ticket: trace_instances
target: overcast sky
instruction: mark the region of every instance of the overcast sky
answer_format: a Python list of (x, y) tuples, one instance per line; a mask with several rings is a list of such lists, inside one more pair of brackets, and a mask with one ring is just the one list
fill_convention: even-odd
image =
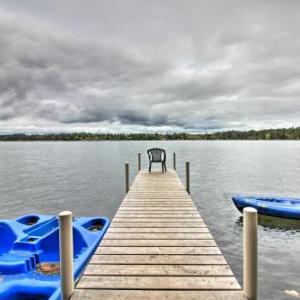
[(82, 130), (101, 131), (182, 131), (197, 132), (233, 129), (238, 130), (300, 126), (300, 0), (223, 1), (181, 0), (118, 0), (69, 0), (28, 0), (24, 1), (10, 0), (0, 0), (0, 132), (34, 132)]

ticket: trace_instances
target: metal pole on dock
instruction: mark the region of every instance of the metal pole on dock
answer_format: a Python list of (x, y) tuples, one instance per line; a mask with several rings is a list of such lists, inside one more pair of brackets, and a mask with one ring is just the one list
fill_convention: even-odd
[(173, 156), (173, 169), (176, 170), (176, 154), (174, 151)]
[(246, 295), (249, 300), (257, 300), (257, 210), (251, 207), (247, 207), (243, 209), (243, 236), (244, 236), (243, 240), (244, 262), (243, 264), (244, 270), (243, 280), (244, 284), (244, 291)]
[(138, 171), (141, 171), (141, 153), (138, 153)]
[(190, 166), (188, 161), (186, 161), (185, 166), (186, 182), (186, 190), (190, 195)]
[(59, 214), (59, 235), (60, 257), (60, 263), (61, 289), (62, 299), (65, 300), (70, 299), (70, 298), (74, 291), (74, 286), (73, 263), (73, 235), (72, 216), (72, 212), (68, 211), (64, 211)]
[(127, 161), (125, 164), (125, 183), (126, 193), (128, 193), (129, 189), (129, 164)]

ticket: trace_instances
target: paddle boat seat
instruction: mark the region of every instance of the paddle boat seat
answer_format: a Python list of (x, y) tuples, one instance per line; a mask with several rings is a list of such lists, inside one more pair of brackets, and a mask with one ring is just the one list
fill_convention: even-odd
[[(59, 224), (58, 217), (46, 215), (34, 214), (23, 216), (14, 220), (0, 220), (0, 300), (15, 299), (22, 299), (39, 300), (43, 299), (54, 300), (60, 300), (61, 298), (59, 265), (60, 261), (59, 250)], [(73, 233), (74, 241), (73, 245), (74, 265), (74, 278), (76, 281), (103, 237), (109, 225), (109, 220), (104, 217), (81, 217), (73, 219)]]

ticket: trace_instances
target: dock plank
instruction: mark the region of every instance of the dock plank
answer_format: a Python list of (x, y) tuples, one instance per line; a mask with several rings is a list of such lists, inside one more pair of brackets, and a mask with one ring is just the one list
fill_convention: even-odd
[(183, 291), (179, 290), (173, 291), (135, 290), (113, 290), (97, 289), (99, 290), (91, 289), (77, 289), (73, 295), (72, 300), (79, 300), (83, 299), (88, 300), (102, 299), (109, 300), (130, 300), (134, 299), (153, 300), (187, 300), (185, 299), (194, 300), (247, 300), (246, 296), (240, 291), (193, 291), (187, 290)]
[(173, 213), (181, 214), (190, 213), (196, 213), (197, 211), (195, 207), (189, 206), (185, 206), (181, 207), (177, 206), (178, 207), (172, 206), (165, 206), (160, 205), (162, 206), (124, 206), (120, 207), (119, 213), (121, 213), (125, 214), (129, 212), (134, 213), (157, 213), (158, 211), (162, 212)]
[(129, 223), (138, 222), (140, 223), (145, 222), (150, 224), (150, 222), (152, 227), (153, 223), (168, 223), (187, 224), (200, 224), (204, 222), (201, 218), (193, 219), (195, 218), (192, 219), (188, 217), (179, 219), (175, 217), (163, 218), (165, 217), (147, 217), (139, 218), (134, 216), (129, 218), (123, 217), (116, 217), (114, 218), (114, 222), (123, 223)]
[(135, 239), (127, 240), (116, 240), (106, 239), (101, 241), (101, 246), (125, 246), (129, 247), (142, 246), (168, 246), (173, 247), (171, 246), (190, 247), (188, 246), (195, 247), (205, 247), (214, 246), (216, 245), (215, 241), (211, 239), (209, 240), (175, 240), (177, 239), (171, 240), (157, 240), (159, 239), (151, 240), (150, 239), (144, 240), (133, 240)]
[(107, 233), (104, 238), (105, 239), (145, 239), (152, 239), (150, 240), (159, 239), (166, 239), (170, 240), (175, 239), (186, 239), (184, 240), (191, 239), (213, 239), (211, 234), (209, 233), (165, 233), (160, 232), (156, 233)]
[(148, 227), (142, 228), (138, 227), (124, 228), (113, 227), (108, 230), (108, 233), (208, 233), (209, 231), (207, 227), (191, 228), (156, 228)]
[(239, 290), (240, 287), (236, 279), (232, 276), (219, 277), (195, 276), (196, 277), (185, 276), (181, 277), (177, 276), (167, 276), (162, 279), (157, 276), (92, 276), (83, 276), (78, 284), (78, 288), (82, 288), (117, 289), (123, 289), (162, 290), (178, 289), (183, 290), (222, 290)]
[(153, 264), (157, 265), (162, 264), (172, 264), (177, 265), (175, 264), (196, 265), (223, 265), (227, 263), (222, 255), (124, 255), (126, 254), (120, 255), (105, 255), (107, 254), (99, 255), (96, 254), (91, 258), (90, 263), (93, 264), (120, 264), (118, 265), (127, 264)]
[(198, 219), (199, 217), (199, 215), (192, 213), (175, 213), (171, 214), (167, 213), (159, 213), (155, 212), (155, 213), (152, 212), (148, 213), (150, 212), (126, 213), (120, 212), (116, 214), (116, 217), (123, 217), (127, 218), (131, 217), (140, 218), (140, 217), (145, 218), (150, 218), (154, 217), (155, 218), (159, 217), (166, 218), (182, 218), (186, 217)]
[(233, 273), (228, 265), (122, 265), (122, 268), (118, 265), (109, 265), (101, 264), (97, 265), (91, 264), (86, 267), (85, 275), (111, 275), (144, 276), (146, 275), (151, 276), (217, 276), (233, 276)]
[(159, 246), (153, 247), (114, 247), (105, 247), (101, 246), (96, 250), (96, 254), (129, 254), (131, 255), (136, 254), (159, 255), (157, 254), (164, 255), (173, 255), (177, 254), (184, 255), (199, 255), (222, 254), (218, 247), (157, 247)]
[(145, 222), (139, 221), (139, 218), (137, 218), (133, 221), (131, 220), (123, 222), (117, 221), (113, 221), (110, 227), (124, 227), (128, 228), (133, 227), (141, 227), (164, 228), (168, 228), (166, 227), (172, 228), (176, 227), (179, 228), (187, 227), (185, 228), (202, 227), (206, 224), (202, 221), (189, 222), (187, 223), (177, 222), (173, 220), (161, 222), (154, 221), (152, 222)]

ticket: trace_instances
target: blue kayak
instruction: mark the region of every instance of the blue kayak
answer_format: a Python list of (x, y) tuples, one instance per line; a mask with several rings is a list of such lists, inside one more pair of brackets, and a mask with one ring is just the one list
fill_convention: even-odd
[[(33, 300), (41, 299), (56, 300), (61, 299), (59, 260), (59, 222), (57, 217), (46, 215), (33, 214), (20, 217), (15, 220), (0, 220), (0, 300), (8, 299)], [(78, 279), (81, 273), (103, 237), (109, 225), (109, 219), (101, 217), (81, 217), (73, 219), (74, 257), (74, 279)]]
[(289, 219), (300, 220), (300, 199), (294, 198), (270, 197), (262, 197), (246, 196), (242, 196), (238, 195), (238, 196), (231, 197), (236, 207), (242, 212), (243, 208), (248, 207), (252, 207), (257, 209), (258, 213), (264, 215), (276, 217)]

